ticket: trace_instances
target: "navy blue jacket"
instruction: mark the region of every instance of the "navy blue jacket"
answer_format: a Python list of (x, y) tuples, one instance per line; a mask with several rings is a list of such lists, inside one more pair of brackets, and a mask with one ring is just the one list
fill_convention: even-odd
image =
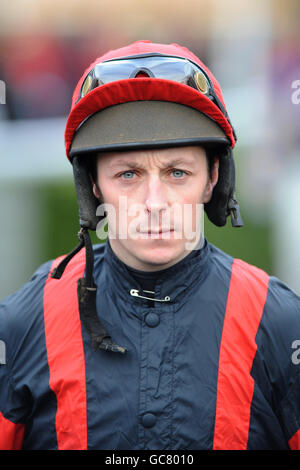
[(94, 247), (94, 277), (97, 288), (97, 312), (114, 341), (128, 350), (125, 354), (92, 349), (90, 337), (79, 319), (76, 295), (76, 282), (85, 265), (84, 253), (75, 256), (60, 280), (50, 279), (52, 261), (41, 266), (27, 284), (0, 304), (0, 449), (149, 449), (153, 450), (242, 449), (300, 449), (300, 298), (279, 280), (248, 264), (234, 259), (207, 242), (196, 256), (189, 256), (163, 272), (158, 278), (155, 288), (155, 299), (171, 298), (165, 302), (153, 301), (130, 295), (133, 288), (143, 295), (142, 287), (113, 252), (108, 242)]

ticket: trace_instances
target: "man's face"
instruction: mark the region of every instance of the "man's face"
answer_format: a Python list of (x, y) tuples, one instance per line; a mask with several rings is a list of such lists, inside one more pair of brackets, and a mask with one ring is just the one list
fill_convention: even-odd
[(164, 269), (176, 263), (186, 256), (199, 241), (202, 204), (208, 202), (218, 178), (218, 160), (215, 161), (211, 175), (209, 174), (205, 150), (201, 147), (191, 146), (152, 150), (143, 150), (123, 152), (111, 152), (98, 155), (98, 184), (93, 186), (94, 195), (99, 199), (101, 195), (107, 207), (114, 207), (113, 211), (107, 210), (110, 243), (113, 250), (120, 260), (130, 266), (140, 270), (151, 271)]

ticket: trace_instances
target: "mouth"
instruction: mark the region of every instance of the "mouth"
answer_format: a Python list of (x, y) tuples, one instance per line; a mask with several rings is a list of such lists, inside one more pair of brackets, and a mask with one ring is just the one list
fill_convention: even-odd
[(175, 230), (173, 229), (160, 229), (156, 230), (149, 230), (146, 232), (141, 232), (139, 233), (146, 234), (153, 234), (157, 235), (159, 234), (172, 232)]
[(152, 239), (159, 239), (168, 237), (167, 238), (167, 239), (171, 238), (171, 235), (174, 231), (174, 229), (161, 229), (157, 230), (149, 230), (144, 232), (140, 232), (142, 236)]

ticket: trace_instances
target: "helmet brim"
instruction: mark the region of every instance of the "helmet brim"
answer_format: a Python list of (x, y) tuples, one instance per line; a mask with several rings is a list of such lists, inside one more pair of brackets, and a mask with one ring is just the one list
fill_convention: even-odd
[[(222, 130), (230, 142), (232, 149), (235, 143), (232, 126), (222, 112), (215, 103), (205, 95), (187, 85), (167, 80), (157, 78), (139, 78), (119, 81), (105, 84), (94, 89), (81, 99), (72, 109), (68, 118), (65, 133), (66, 154), (71, 161), (70, 151), (75, 135), (84, 123), (96, 113), (104, 110), (124, 103), (144, 101), (158, 101), (179, 104), (196, 110), (213, 120)], [(121, 123), (123, 127), (128, 116), (124, 117), (122, 113), (123, 120)], [(123, 132), (120, 128), (117, 132)], [(145, 116), (142, 117), (144, 122)]]
[(193, 108), (178, 103), (161, 101), (132, 101), (108, 107), (94, 114), (83, 122), (74, 135), (69, 155), (70, 159), (77, 155), (114, 151), (120, 151), (194, 145), (230, 145), (230, 141), (220, 126), (205, 114)]

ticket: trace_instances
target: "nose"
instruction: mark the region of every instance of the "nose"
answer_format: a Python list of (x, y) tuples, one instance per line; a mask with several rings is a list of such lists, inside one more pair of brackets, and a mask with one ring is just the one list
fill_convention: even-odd
[(145, 204), (147, 211), (152, 213), (155, 212), (159, 212), (167, 209), (168, 205), (166, 192), (164, 187), (162, 183), (157, 176), (149, 179), (147, 186), (147, 191)]

